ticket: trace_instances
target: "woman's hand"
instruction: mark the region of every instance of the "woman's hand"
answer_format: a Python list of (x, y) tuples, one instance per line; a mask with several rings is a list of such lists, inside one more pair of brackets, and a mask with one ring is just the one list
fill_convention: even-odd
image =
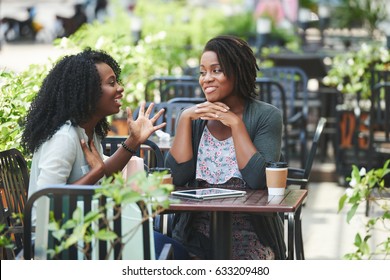
[(162, 109), (158, 112), (151, 118), (149, 118), (153, 108), (154, 104), (152, 102), (145, 112), (145, 101), (140, 103), (140, 108), (138, 116), (136, 120), (133, 120), (132, 112), (130, 108), (127, 108), (127, 122), (129, 133), (129, 137), (131, 141), (133, 147), (134, 143), (138, 146), (142, 143), (146, 141), (150, 136), (153, 133), (157, 130), (163, 128), (166, 124), (165, 122), (161, 124), (154, 126), (154, 124), (160, 116), (164, 113), (164, 109)]
[(198, 118), (205, 120), (214, 120), (219, 121), (225, 125), (226, 126), (230, 127), (242, 120), (235, 113), (231, 112), (229, 107), (225, 104), (221, 102), (217, 102), (213, 103), (209, 102), (203, 102), (205, 103), (198, 104), (194, 112), (199, 116)]
[(184, 110), (181, 116), (189, 117), (191, 120), (202, 119), (213, 119), (220, 113), (229, 111), (229, 107), (223, 103), (219, 102), (212, 103), (207, 101), (205, 102), (204, 102), (188, 108)]
[(96, 180), (94, 179), (93, 181), (97, 181), (102, 177), (104, 176), (105, 168), (104, 162), (103, 161), (94, 144), (93, 140), (91, 141), (90, 146), (91, 147), (88, 147), (84, 139), (81, 139), (81, 146), (85, 156), (87, 162), (90, 167), (90, 172), (93, 177), (96, 177)]

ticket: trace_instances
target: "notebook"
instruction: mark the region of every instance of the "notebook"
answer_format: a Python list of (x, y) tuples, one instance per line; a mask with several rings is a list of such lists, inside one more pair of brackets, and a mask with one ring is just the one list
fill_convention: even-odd
[(244, 191), (227, 189), (215, 188), (207, 188), (203, 189), (194, 189), (186, 190), (174, 191), (170, 194), (177, 197), (181, 197), (197, 199), (203, 200), (208, 199), (215, 199), (219, 198), (238, 197), (243, 196), (247, 193)]

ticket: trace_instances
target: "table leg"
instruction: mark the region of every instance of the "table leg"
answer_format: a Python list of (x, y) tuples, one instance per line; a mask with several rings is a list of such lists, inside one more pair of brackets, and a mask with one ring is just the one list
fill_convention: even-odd
[(210, 231), (211, 249), (212, 255), (212, 259), (219, 259), (217, 260), (226, 259), (231, 259), (232, 255), (232, 212), (219, 212), (211, 212)]

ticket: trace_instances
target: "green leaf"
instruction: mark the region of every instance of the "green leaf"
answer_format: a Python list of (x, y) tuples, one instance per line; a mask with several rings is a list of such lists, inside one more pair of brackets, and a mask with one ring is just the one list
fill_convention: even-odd
[(61, 240), (65, 235), (66, 231), (62, 229), (52, 232), (53, 237), (57, 240), (60, 241), (61, 241)]
[(348, 212), (347, 215), (347, 223), (350, 223), (351, 220), (355, 214), (357, 209), (359, 205), (358, 204), (354, 204)]
[(347, 200), (348, 197), (345, 193), (339, 200), (338, 212), (340, 212), (343, 208), (346, 200)]
[(97, 231), (96, 237), (101, 240), (105, 240), (107, 241), (114, 240), (118, 237), (116, 233), (112, 231), (105, 229), (103, 229), (98, 232)]

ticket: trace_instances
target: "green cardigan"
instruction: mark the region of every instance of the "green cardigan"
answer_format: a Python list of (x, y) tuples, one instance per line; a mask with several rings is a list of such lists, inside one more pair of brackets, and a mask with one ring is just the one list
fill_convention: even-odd
[[(272, 105), (256, 100), (252, 99), (246, 102), (243, 116), (243, 120), (250, 137), (257, 149), (257, 152), (252, 157), (244, 168), (240, 171), (247, 186), (252, 189), (266, 189), (265, 170), (266, 161), (278, 161), (281, 156), (282, 130), (283, 125), (281, 111)], [(192, 159), (186, 162), (178, 164), (169, 152), (166, 156), (166, 166), (171, 168), (174, 185), (196, 187), (197, 183), (195, 179), (197, 155), (200, 141), (206, 122), (203, 120), (197, 120), (192, 123), (193, 142), (191, 143), (193, 147), (194, 155)], [(285, 259), (286, 249), (283, 234), (284, 234), (283, 223), (279, 215), (267, 216), (253, 215), (253, 225), (260, 240), (263, 244), (271, 247), (274, 251), (277, 259)], [(208, 240), (198, 240), (195, 242), (205, 244), (205, 251), (199, 252), (194, 252), (193, 247), (191, 250), (191, 244), (193, 239), (191, 225), (192, 215), (188, 213), (175, 214), (173, 233), (173, 237), (178, 240), (191, 251), (205, 258), (209, 257), (208, 248)]]

